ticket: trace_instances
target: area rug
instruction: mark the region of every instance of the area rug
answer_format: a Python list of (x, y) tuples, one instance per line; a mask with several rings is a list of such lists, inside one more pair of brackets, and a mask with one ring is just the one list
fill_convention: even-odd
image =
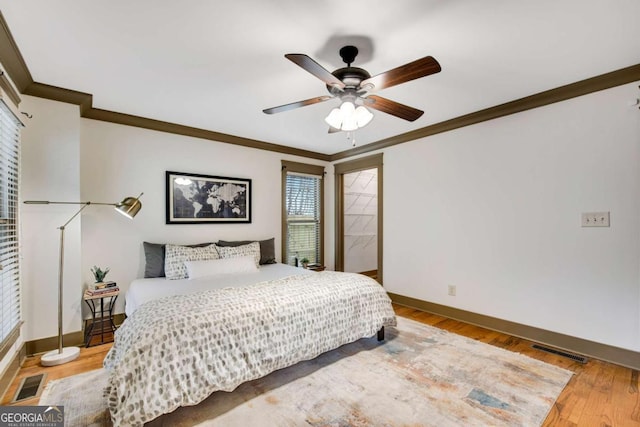
[[(571, 372), (549, 364), (404, 318), (398, 318), (398, 328), (387, 328), (385, 341), (379, 344), (375, 338), (364, 339), (240, 386), (232, 392), (217, 392), (196, 406), (184, 407), (153, 421), (152, 426), (387, 426), (538, 426), (542, 424), (556, 399), (571, 377)], [(64, 405), (66, 426), (111, 426), (110, 418), (102, 397), (102, 390), (107, 381), (107, 373), (101, 369), (47, 383), (40, 405)]]

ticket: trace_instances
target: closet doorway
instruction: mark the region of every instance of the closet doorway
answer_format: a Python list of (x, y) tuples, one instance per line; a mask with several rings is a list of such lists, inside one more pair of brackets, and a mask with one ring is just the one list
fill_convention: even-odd
[(382, 284), (382, 159), (383, 155), (379, 154), (333, 165), (335, 169), (336, 197), (336, 270), (340, 271), (360, 273), (370, 276)]

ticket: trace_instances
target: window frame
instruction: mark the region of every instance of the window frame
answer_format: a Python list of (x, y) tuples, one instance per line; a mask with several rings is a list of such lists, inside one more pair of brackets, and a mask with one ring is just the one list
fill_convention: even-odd
[(325, 182), (325, 167), (320, 165), (315, 165), (283, 160), (281, 162), (281, 176), (282, 182), (281, 189), (282, 193), (281, 198), (281, 223), (282, 227), (281, 232), (282, 239), (281, 250), (281, 263), (288, 264), (286, 257), (288, 244), (287, 237), (287, 207), (286, 205), (287, 173), (297, 173), (317, 176), (320, 180), (319, 213), (319, 241), (318, 243), (319, 251), (317, 263), (324, 265), (324, 216), (325, 194), (324, 190)]

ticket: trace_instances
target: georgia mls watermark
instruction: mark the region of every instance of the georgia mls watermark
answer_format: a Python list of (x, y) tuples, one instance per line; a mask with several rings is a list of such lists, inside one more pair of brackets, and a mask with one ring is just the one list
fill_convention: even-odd
[(64, 427), (64, 406), (0, 406), (0, 427)]

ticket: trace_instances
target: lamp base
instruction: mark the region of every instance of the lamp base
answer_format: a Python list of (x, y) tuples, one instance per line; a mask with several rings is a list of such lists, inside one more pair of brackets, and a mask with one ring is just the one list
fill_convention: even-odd
[(59, 352), (58, 349), (45, 353), (41, 358), (41, 366), (54, 366), (70, 362), (78, 358), (79, 357), (80, 349), (77, 347), (66, 347), (62, 349), (62, 352)]

